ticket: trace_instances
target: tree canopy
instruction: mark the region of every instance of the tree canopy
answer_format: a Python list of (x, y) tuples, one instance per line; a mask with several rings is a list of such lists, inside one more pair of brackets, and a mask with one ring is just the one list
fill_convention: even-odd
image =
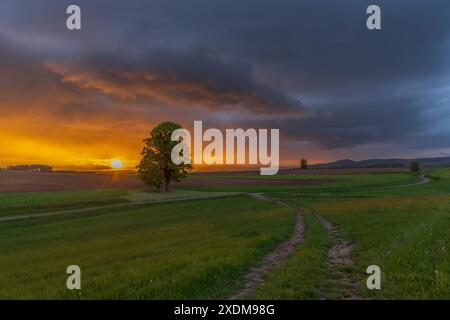
[(307, 169), (308, 167), (307, 160), (305, 159), (301, 159), (300, 164), (300, 168), (303, 169)]
[(418, 161), (414, 160), (410, 162), (410, 171), (412, 172), (416, 172), (420, 171), (421, 167), (420, 168), (420, 163)]
[(157, 191), (166, 192), (169, 188), (172, 181), (178, 182), (187, 176), (192, 169), (192, 165), (182, 163), (178, 165), (174, 164), (171, 158), (172, 149), (181, 141), (171, 141), (172, 131), (183, 128), (178, 124), (171, 122), (164, 122), (153, 128), (149, 137), (144, 140), (145, 145), (141, 153), (142, 157), (140, 162), (137, 168), (139, 177), (146, 185), (154, 187)]

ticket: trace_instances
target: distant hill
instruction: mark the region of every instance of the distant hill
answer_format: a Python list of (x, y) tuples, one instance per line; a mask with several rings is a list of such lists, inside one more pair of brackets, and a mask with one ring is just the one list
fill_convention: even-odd
[(371, 159), (356, 161), (350, 159), (346, 159), (328, 163), (312, 165), (310, 166), (311, 168), (322, 169), (347, 168), (389, 168), (404, 167), (408, 166), (411, 160), (417, 160), (423, 166), (450, 167), (450, 157), (439, 157), (437, 158), (429, 158), (407, 159)]

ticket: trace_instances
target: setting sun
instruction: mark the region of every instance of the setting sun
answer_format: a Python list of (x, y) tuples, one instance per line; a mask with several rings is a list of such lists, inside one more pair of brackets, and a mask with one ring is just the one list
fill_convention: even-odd
[(111, 162), (111, 167), (115, 169), (119, 169), (123, 167), (123, 162), (121, 160), (117, 159), (113, 159)]

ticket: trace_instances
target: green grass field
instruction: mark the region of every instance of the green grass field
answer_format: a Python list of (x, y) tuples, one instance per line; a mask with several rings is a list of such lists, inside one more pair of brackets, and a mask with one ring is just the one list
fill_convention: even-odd
[[(241, 186), (237, 185), (219, 186), (198, 186), (192, 187), (189, 189), (202, 191), (241, 192), (264, 192), (268, 193), (275, 192), (297, 192), (303, 194), (315, 196), (316, 195), (326, 193), (340, 194), (344, 192), (351, 192), (357, 189), (366, 188), (382, 188), (410, 184), (420, 181), (417, 176), (407, 173), (381, 173), (379, 174), (372, 174), (320, 175), (290, 175), (264, 176), (256, 175), (228, 176), (216, 175), (210, 177), (225, 178), (230, 178), (268, 180), (328, 180), (331, 182), (324, 184), (279, 186), (275, 185)], [(203, 179), (207, 179), (205, 176)]]
[(5, 216), (26, 215), (45, 212), (51, 212), (65, 210), (70, 210), (87, 208), (106, 205), (123, 204), (127, 203), (131, 204), (143, 202), (184, 200), (234, 195), (235, 193), (186, 190), (172, 190), (164, 194), (160, 193), (150, 192), (146, 190), (103, 189), (94, 189), (90, 190), (61, 191), (57, 192), (40, 192), (0, 193), (0, 217)]
[(47, 211), (54, 211), (68, 209), (73, 209), (106, 204), (122, 203), (127, 201), (126, 197), (128, 193), (127, 190), (114, 189), (116, 190), (83, 190), (69, 191), (47, 192), (10, 193), (0, 193), (0, 216), (7, 216), (21, 214), (29, 214)]
[[(450, 170), (436, 170), (429, 174), (433, 179), (428, 183), (422, 185), (420, 175), (407, 173), (337, 175), (327, 176), (277, 176), (276, 179), (333, 179), (337, 182), (322, 185), (282, 187), (270, 186), (264, 187), (264, 191), (269, 195), (289, 203), (293, 206), (303, 208), (306, 225), (305, 241), (298, 249), (257, 291), (253, 298), (264, 299), (312, 299), (331, 298), (338, 299), (351, 297), (375, 299), (450, 299), (450, 256), (448, 252), (450, 245), (450, 205)], [(343, 238), (355, 244), (355, 250), (351, 253), (355, 264), (350, 267), (344, 267), (338, 273), (326, 267), (327, 254), (332, 245), (332, 240), (318, 220), (310, 213), (318, 210), (337, 226)], [(378, 265), (382, 272), (382, 290), (368, 290), (365, 285), (367, 277), (366, 268), (373, 264)], [(344, 273), (359, 284), (357, 288), (349, 288), (337, 280)], [(235, 187), (216, 188), (216, 190), (239, 190)], [(246, 186), (246, 191), (260, 191), (259, 187), (251, 190)]]
[[(229, 293), (237, 287), (240, 276), (278, 242), (288, 237), (292, 231), (294, 214), (291, 210), (246, 196), (155, 205), (133, 209), (102, 212), (80, 216), (61, 216), (0, 224), (0, 299), (65, 299), (69, 298), (108, 299), (217, 298)], [(81, 266), (83, 290), (76, 292), (66, 290), (66, 267), (73, 264)]]
[[(331, 298), (410, 299), (450, 299), (450, 203), (450, 169), (441, 169), (427, 174), (433, 178), (423, 185), (421, 176), (407, 173), (337, 175), (306, 177), (310, 179), (331, 179), (336, 181), (325, 184), (297, 186), (229, 186), (209, 188), (195, 187), (163, 195), (136, 190), (101, 190), (0, 194), (0, 216), (6, 216), (89, 207), (106, 204), (137, 203), (142, 201), (179, 200), (185, 201), (125, 207), (5, 222), (0, 222), (0, 299), (171, 299), (226, 298), (242, 286), (242, 276), (278, 243), (289, 238), (293, 230), (294, 210), (244, 195), (222, 194), (224, 198), (191, 200), (216, 195), (220, 192), (263, 192), (302, 210), (305, 225), (304, 240), (293, 254), (268, 276), (265, 282), (248, 298), (267, 299), (327, 299)], [(333, 238), (317, 218), (316, 212), (320, 213), (335, 226), (341, 239), (355, 246), (350, 255), (353, 265), (330, 266), (328, 252), (334, 246)], [(68, 291), (65, 286), (67, 265), (78, 264), (82, 270), (82, 291)], [(368, 290), (365, 286), (367, 266), (377, 264), (382, 270), (382, 290)], [(277, 176), (276, 179), (305, 179), (306, 176)], [(357, 286), (348, 285), (350, 278)], [(250, 178), (266, 179), (256, 175)]]
[[(305, 242), (277, 273), (276, 272), (258, 292), (255, 298), (282, 298), (287, 299), (310, 298), (344, 298), (350, 293), (360, 298), (379, 299), (450, 299), (450, 257), (448, 253), (450, 242), (450, 205), (450, 170), (433, 171), (433, 177), (440, 177), (425, 184), (407, 186), (403, 181), (400, 185), (390, 184), (398, 177), (393, 177), (384, 184), (366, 185), (361, 183), (359, 188), (354, 189), (346, 187), (336, 192), (320, 192), (311, 194), (307, 192), (291, 193), (271, 193), (276, 197), (281, 198), (293, 205), (321, 212), (336, 225), (344, 238), (356, 245), (353, 254), (355, 265), (346, 269), (347, 277), (353, 278), (360, 285), (355, 289), (345, 288), (337, 282), (334, 270), (323, 269), (326, 264), (326, 254), (331, 246), (330, 239), (318, 222), (307, 213), (307, 229)], [(367, 277), (366, 268), (370, 265), (378, 265), (382, 272), (382, 290), (368, 290), (365, 285)], [(329, 188), (324, 186), (321, 191)], [(417, 177), (411, 175), (412, 180)]]

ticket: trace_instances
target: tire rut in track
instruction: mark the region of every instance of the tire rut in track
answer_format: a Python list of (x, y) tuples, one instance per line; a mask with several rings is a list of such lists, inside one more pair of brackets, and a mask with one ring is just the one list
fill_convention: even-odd
[[(303, 241), (304, 233), (304, 224), (300, 209), (296, 209), (296, 220), (293, 234), (289, 239), (279, 244), (270, 252), (265, 255), (258, 264), (258, 265), (252, 268), (243, 276), (244, 287), (229, 298), (231, 300), (243, 299), (252, 295), (258, 286), (262, 284), (269, 274), (274, 270), (292, 254)], [(259, 199), (273, 202), (286, 207), (293, 208), (285, 202), (279, 200), (267, 197), (261, 194), (249, 194), (258, 199)]]
[(338, 230), (331, 222), (318, 212), (314, 212), (315, 217), (321, 222), (332, 241), (332, 246), (328, 252), (326, 264), (330, 276), (328, 285), (330, 286), (329, 292), (321, 297), (321, 299), (337, 298), (357, 300), (362, 298), (356, 293), (361, 285), (360, 281), (352, 276), (350, 271), (354, 267), (355, 263), (352, 254), (355, 248), (355, 244), (343, 239)]

